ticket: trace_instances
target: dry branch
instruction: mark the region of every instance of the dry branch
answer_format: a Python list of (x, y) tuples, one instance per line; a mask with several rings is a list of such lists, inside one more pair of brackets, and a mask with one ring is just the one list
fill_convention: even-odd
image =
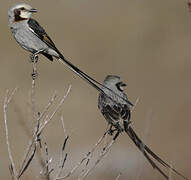
[[(22, 163), (21, 167), (19, 171), (19, 176), (20, 178), (28, 167), (34, 156), (33, 153), (29, 156), (30, 153), (34, 144), (35, 153), (36, 151), (36, 144), (39, 140), (42, 132), (50, 121), (52, 120), (54, 116), (65, 101), (65, 100), (69, 94), (69, 93), (71, 90), (71, 85), (70, 85), (66, 93), (62, 99), (61, 99), (59, 103), (56, 107), (55, 109), (50, 116), (46, 115), (46, 117), (45, 114), (47, 113), (50, 107), (53, 103), (55, 101), (56, 95), (54, 94), (49, 102), (45, 108), (42, 114), (39, 115), (39, 117), (37, 117), (37, 124), (35, 129), (33, 135), (32, 139), (28, 147)], [(45, 117), (44, 121), (41, 124), (40, 121), (45, 115)]]
[(65, 176), (54, 179), (56, 180), (60, 180), (65, 179), (69, 177), (75, 173), (78, 168), (82, 165), (84, 161), (88, 159), (91, 154), (92, 156), (92, 154), (101, 143), (105, 137), (108, 132), (108, 129), (100, 139), (99, 137), (99, 139), (90, 151), (76, 164), (69, 173), (68, 172)]
[(82, 177), (78, 178), (78, 180), (81, 180), (86, 178), (95, 168), (99, 163), (105, 156), (109, 151), (114, 143), (116, 141), (112, 139), (110, 143), (105, 147), (103, 149), (98, 158), (92, 167), (87, 170)]
[(9, 134), (8, 130), (7, 117), (7, 108), (9, 104), (13, 98), (13, 97), (17, 90), (17, 88), (15, 88), (12, 92), (10, 96), (8, 96), (9, 90), (6, 91), (6, 96), (5, 96), (3, 109), (4, 113), (4, 121), (5, 125), (6, 141), (8, 150), (9, 158), (11, 162), (11, 169), (10, 167), (11, 172), (10, 170), (13, 179), (16, 180), (18, 179), (17, 176), (18, 175), (15, 165), (12, 154), (9, 140)]

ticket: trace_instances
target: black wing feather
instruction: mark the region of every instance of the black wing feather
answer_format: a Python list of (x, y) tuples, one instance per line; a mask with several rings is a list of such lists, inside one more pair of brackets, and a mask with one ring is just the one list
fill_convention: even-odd
[(41, 53), (51, 61), (53, 61), (53, 57), (50, 55), (46, 53), (43, 52)]
[(60, 53), (56, 47), (54, 43), (48, 35), (42, 26), (40, 26), (40, 24), (35, 20), (31, 18), (28, 20), (28, 24), (29, 26), (35, 34), (36, 35), (46, 44), (49, 45), (47, 46), (53, 49), (58, 53), (60, 54)]

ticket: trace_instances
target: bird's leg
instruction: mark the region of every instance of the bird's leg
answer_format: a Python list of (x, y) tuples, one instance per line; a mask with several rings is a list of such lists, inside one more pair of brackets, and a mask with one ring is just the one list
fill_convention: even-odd
[(38, 53), (33, 53), (35, 54), (30, 54), (30, 62), (33, 63), (37, 63), (38, 61)]
[(30, 54), (30, 57), (29, 62), (33, 63), (36, 62), (37, 64), (38, 59), (37, 55), (38, 56), (37, 54)]
[(45, 50), (43, 49), (40, 50), (34, 53), (30, 54), (30, 62), (35, 63), (33, 62), (37, 63), (38, 61), (38, 54), (39, 54)]
[(119, 129), (113, 138), (113, 141), (115, 141), (121, 132)]
[(110, 125), (110, 127), (108, 131), (108, 134), (112, 136), (113, 134), (117, 129), (116, 128), (112, 129), (113, 125)]
[[(33, 61), (33, 70), (31, 76), (32, 74), (32, 78), (34, 81), (37, 77), (38, 76), (37, 69), (38, 55), (37, 54), (33, 54), (33, 59), (32, 63)], [(31, 59), (32, 60), (32, 57)]]
[(34, 81), (36, 79), (38, 75), (37, 70), (38, 56), (38, 54), (44, 51), (44, 49), (42, 49), (30, 55), (31, 62), (33, 63), (33, 67), (32, 78)]

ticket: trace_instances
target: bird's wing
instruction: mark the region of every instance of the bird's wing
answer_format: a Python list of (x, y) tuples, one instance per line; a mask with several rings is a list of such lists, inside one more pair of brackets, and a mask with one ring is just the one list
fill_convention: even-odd
[(49, 47), (53, 49), (57, 52), (59, 52), (54, 43), (48, 35), (42, 26), (40, 26), (40, 24), (35, 20), (31, 18), (28, 20), (28, 24), (29, 26), (31, 31), (39, 38)]
[(120, 116), (120, 112), (116, 109), (110, 106), (111, 105), (106, 105), (104, 108), (104, 113), (110, 114), (109, 115), (113, 120), (114, 121), (119, 120)]
[(149, 161), (153, 168), (158, 170), (166, 179), (170, 179), (169, 178), (155, 163), (149, 156), (149, 155), (155, 159), (157, 161), (163, 166), (173, 171), (180, 176), (186, 180), (188, 180), (188, 178), (187, 178), (176, 170), (176, 169), (173, 168), (159, 157), (153, 152), (152, 152), (150, 148), (147, 147), (149, 146), (146, 146), (136, 134), (134, 130), (130, 127), (127, 130), (126, 128), (126, 132), (135, 144), (143, 154), (148, 161)]
[[(124, 124), (125, 128), (127, 124), (128, 126), (128, 122), (130, 121), (131, 116), (131, 112), (129, 106), (127, 104), (123, 104), (121, 109), (120, 110), (120, 115), (123, 120), (124, 120)], [(114, 107), (115, 109), (115, 106)]]
[(53, 61), (53, 57), (50, 55), (44, 52), (42, 52), (43, 55), (51, 61)]

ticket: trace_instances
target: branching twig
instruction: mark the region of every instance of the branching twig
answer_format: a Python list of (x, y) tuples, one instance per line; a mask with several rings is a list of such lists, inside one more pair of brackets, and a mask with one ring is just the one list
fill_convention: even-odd
[[(53, 112), (49, 117), (48, 114), (45, 118), (44, 122), (40, 123), (40, 119), (43, 117), (50, 107), (54, 101), (56, 97), (56, 95), (53, 96), (48, 104), (45, 108), (42, 114), (41, 113), (39, 117), (37, 117), (37, 125), (35, 129), (36, 129), (34, 133), (31, 141), (28, 147), (25, 155), (24, 158), (22, 165), (19, 172), (19, 176), (21, 176), (21, 171), (23, 175), (23, 168), (24, 170), (28, 161), (27, 160), (31, 151), (33, 144), (37, 142), (38, 141), (40, 136), (42, 132), (46, 126), (53, 118), (56, 113), (64, 102), (68, 95), (71, 89), (71, 85), (70, 85), (65, 96), (61, 99), (60, 103), (58, 104)], [(31, 158), (31, 157), (29, 158), (30, 160)]]
[[(31, 152), (32, 147), (36, 136), (36, 129), (34, 129), (34, 131), (32, 139), (29, 144), (23, 159), (23, 161), (21, 165), (21, 167), (19, 173), (21, 172), (26, 162), (30, 152)], [(43, 117), (48, 111), (53, 103), (56, 99), (57, 96), (55, 92), (53, 95), (46, 106), (45, 107), (41, 114), (40, 115), (37, 120), (37, 124), (39, 122), (40, 124), (40, 121)]]
[(49, 117), (48, 114), (45, 118), (44, 124), (41, 125), (39, 129), (39, 135), (47, 125), (52, 119), (62, 105), (65, 101), (65, 100), (69, 94), (71, 90), (71, 85), (70, 85), (66, 93), (66, 95), (64, 95), (64, 96), (61, 100), (59, 104), (57, 106), (53, 112)]
[(100, 154), (98, 158), (92, 167), (87, 170), (81, 178), (78, 178), (78, 180), (85, 179), (92, 171), (92, 170), (96, 169), (95, 168), (104, 157), (109, 151), (110, 150), (112, 146), (115, 141), (115, 140), (112, 139), (110, 143), (105, 147), (104, 147), (102, 152)]
[(69, 177), (76, 172), (76, 171), (82, 164), (85, 160), (89, 158), (89, 157), (96, 149), (101, 143), (105, 137), (108, 132), (108, 129), (104, 134), (97, 142), (93, 147), (80, 161), (73, 167), (71, 171), (64, 176), (62, 177), (56, 178), (56, 180), (60, 180), (65, 179)]

